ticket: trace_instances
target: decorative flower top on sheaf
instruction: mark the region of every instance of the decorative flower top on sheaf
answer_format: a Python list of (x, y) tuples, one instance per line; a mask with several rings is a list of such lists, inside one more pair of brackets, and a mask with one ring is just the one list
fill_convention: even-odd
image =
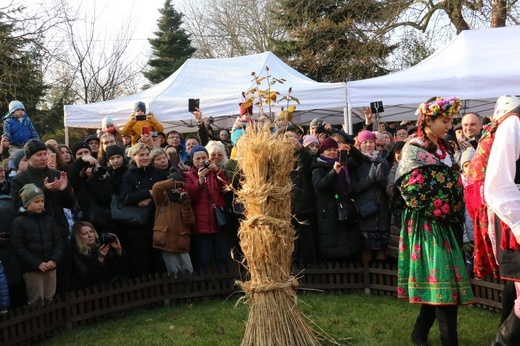
[(427, 103), (422, 103), (417, 110), (416, 114), (421, 115), (425, 117), (429, 117), (434, 118), (440, 115), (445, 117), (449, 117), (459, 112), (461, 106), (461, 102), (459, 98), (453, 96), (446, 98), (438, 98), (434, 101)]

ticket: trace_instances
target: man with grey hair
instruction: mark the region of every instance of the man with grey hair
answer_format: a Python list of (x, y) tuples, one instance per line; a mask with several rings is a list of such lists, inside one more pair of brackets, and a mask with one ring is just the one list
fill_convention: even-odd
[(472, 112), (467, 114), (463, 115), (461, 123), (462, 125), (462, 131), (465, 139), (459, 142), (460, 149), (465, 149), (472, 146), (476, 148), (479, 138), (480, 140), (483, 125), (482, 122), (482, 117), (477, 113)]

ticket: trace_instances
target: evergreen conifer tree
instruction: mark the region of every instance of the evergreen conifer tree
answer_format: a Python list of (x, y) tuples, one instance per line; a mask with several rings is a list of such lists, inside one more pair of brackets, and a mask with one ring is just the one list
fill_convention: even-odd
[(173, 4), (173, 0), (165, 0), (163, 8), (159, 10), (161, 16), (158, 22), (158, 26), (159, 30), (153, 33), (158, 37), (149, 40), (153, 50), (153, 55), (147, 64), (152, 68), (148, 71), (144, 72), (144, 76), (151, 82), (155, 84), (159, 83), (168, 77), (175, 71), (197, 50), (191, 46), (191, 41), (188, 34), (181, 27), (183, 14), (175, 10)]

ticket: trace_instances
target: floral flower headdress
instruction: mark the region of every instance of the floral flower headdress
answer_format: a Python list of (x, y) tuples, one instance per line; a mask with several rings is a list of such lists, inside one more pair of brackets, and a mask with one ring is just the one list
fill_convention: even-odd
[(445, 117), (449, 117), (459, 112), (461, 106), (461, 102), (459, 98), (452, 96), (453, 97), (442, 98), (438, 98), (434, 101), (427, 103), (422, 103), (417, 110), (416, 114), (423, 115), (421, 116), (425, 117), (435, 118), (440, 115)]

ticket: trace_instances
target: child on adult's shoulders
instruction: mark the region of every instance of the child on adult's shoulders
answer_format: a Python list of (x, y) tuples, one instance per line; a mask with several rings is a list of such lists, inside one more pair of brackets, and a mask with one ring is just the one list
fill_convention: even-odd
[(34, 126), (28, 116), (24, 105), (20, 101), (14, 100), (9, 103), (9, 112), (3, 117), (4, 124), (3, 128), (4, 132), (2, 145), (5, 146), (8, 140), (9, 146), (9, 153), (10, 157), (17, 149), (22, 149), (26, 142), (32, 139), (41, 140)]
[(146, 106), (144, 102), (138, 101), (134, 106), (134, 112), (130, 116), (130, 118), (123, 128), (122, 133), (124, 135), (128, 135), (132, 137), (132, 145), (136, 144), (141, 136), (145, 134), (149, 134), (152, 132), (160, 132), (164, 131), (164, 127), (154, 116), (152, 112), (146, 113)]

